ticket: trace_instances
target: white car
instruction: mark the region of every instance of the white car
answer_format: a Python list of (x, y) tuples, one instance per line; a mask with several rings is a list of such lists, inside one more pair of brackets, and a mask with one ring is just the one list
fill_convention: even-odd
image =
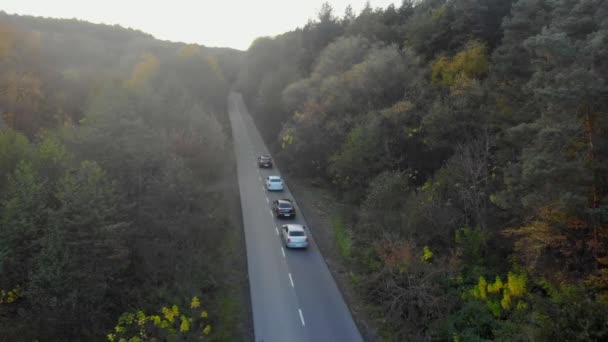
[(307, 248), (309, 245), (308, 239), (305, 231), (305, 227), (299, 224), (287, 224), (282, 226), (281, 231), (281, 235), (284, 245), (288, 248)]
[(280, 176), (268, 176), (266, 180), (266, 187), (268, 191), (280, 191), (284, 190), (284, 187), (283, 182)]

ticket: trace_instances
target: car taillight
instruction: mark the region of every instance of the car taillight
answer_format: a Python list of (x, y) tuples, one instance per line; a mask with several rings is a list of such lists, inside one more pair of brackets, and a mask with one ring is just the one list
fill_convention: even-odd
[(290, 238), (288, 238), (287, 241), (289, 244), (291, 242)]

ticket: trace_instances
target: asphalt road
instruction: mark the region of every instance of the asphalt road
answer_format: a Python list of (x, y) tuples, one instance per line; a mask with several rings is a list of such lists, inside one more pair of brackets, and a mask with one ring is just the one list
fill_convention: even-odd
[(234, 140), (234, 150), (237, 162), (238, 176), (247, 252), (250, 289), (252, 304), (255, 342), (322, 341), (340, 342), (345, 341), (362, 341), (362, 338), (327, 266), (315, 243), (309, 227), (307, 231), (310, 244), (307, 250), (288, 250), (284, 248), (278, 233), (281, 223), (298, 223), (308, 227), (295, 201), (297, 215), (296, 220), (280, 220), (275, 218), (271, 210), (271, 201), (281, 198), (294, 199), (287, 186), (283, 192), (270, 193), (265, 190), (264, 179), (270, 175), (281, 175), (276, 166), (272, 169), (258, 169), (257, 164), (257, 157), (262, 154), (270, 154), (248, 112), (240, 94), (232, 93), (228, 98), (229, 111)]

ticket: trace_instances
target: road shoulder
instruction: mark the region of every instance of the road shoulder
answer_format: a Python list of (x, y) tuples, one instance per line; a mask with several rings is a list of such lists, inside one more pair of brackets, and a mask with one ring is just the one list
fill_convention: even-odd
[(364, 303), (357, 294), (351, 280), (351, 271), (347, 263), (339, 253), (332, 228), (333, 213), (342, 212), (344, 208), (329, 191), (313, 185), (308, 181), (284, 174), (292, 195), (296, 198), (301, 214), (305, 217), (317, 245), (339, 289), (342, 293), (345, 301), (351, 312), (357, 326), (366, 341), (380, 341), (381, 339), (372, 325), (369, 317), (366, 312)]

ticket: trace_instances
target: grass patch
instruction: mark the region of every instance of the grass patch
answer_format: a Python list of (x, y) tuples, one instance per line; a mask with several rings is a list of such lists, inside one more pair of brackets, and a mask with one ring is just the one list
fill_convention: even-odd
[(338, 248), (339, 253), (343, 258), (348, 259), (351, 257), (352, 249), (352, 239), (348, 230), (342, 218), (338, 217), (334, 217), (332, 220), (332, 228), (335, 241)]
[(215, 342), (243, 341), (246, 340), (246, 330), (247, 313), (245, 300), (242, 293), (244, 284), (246, 283), (246, 270), (244, 261), (245, 253), (240, 247), (243, 237), (235, 227), (229, 223), (226, 226), (231, 228), (225, 231), (225, 235), (220, 248), (221, 253), (218, 257), (219, 262), (216, 266), (219, 272), (216, 277), (221, 280), (219, 287), (215, 295), (211, 300), (213, 303), (213, 309), (210, 313), (214, 318), (215, 325), (212, 324), (213, 333), (210, 336), (210, 341)]
[(241, 329), (237, 329), (242, 325), (241, 321), (243, 318), (241, 304), (238, 297), (238, 289), (231, 289), (223, 294), (220, 299), (220, 305), (218, 315), (218, 320), (217, 333), (213, 336), (212, 341), (216, 342), (225, 341), (240, 341), (245, 340)]

